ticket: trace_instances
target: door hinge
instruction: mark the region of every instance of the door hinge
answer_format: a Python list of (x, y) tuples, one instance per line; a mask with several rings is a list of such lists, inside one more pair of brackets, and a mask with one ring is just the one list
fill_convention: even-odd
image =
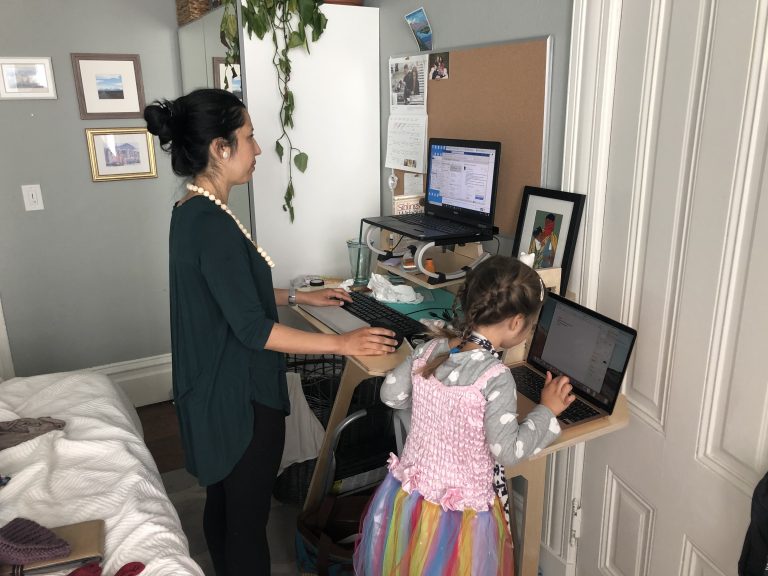
[(580, 537), (581, 517), (581, 502), (575, 498), (571, 501), (571, 514), (572, 514), (570, 535), (569, 542), (570, 547), (575, 547), (577, 543), (577, 539)]

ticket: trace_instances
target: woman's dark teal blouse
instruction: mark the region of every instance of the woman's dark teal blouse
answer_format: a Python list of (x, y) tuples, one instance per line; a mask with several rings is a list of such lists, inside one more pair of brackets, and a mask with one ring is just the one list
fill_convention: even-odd
[(283, 354), (263, 349), (278, 316), (270, 268), (228, 214), (204, 197), (197, 196), (174, 208), (171, 221), (169, 266), (173, 391), (179, 420), (187, 470), (198, 478), (200, 484), (206, 486), (224, 479), (238, 462), (253, 437), (253, 401), (289, 413), (290, 409), (285, 372), (285, 362)]

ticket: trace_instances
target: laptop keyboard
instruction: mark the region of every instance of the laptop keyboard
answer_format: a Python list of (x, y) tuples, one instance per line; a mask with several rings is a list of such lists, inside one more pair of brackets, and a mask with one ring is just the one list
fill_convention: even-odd
[[(543, 388), (545, 379), (541, 376), (523, 366), (517, 366), (510, 369), (515, 380), (517, 390), (534, 402), (540, 403), (541, 395), (541, 389)], [(599, 415), (599, 412), (576, 397), (576, 400), (564, 411), (557, 418), (568, 423), (580, 421), (593, 416)]]
[(423, 334), (428, 330), (422, 323), (383, 304), (371, 297), (355, 292), (350, 292), (353, 302), (344, 304), (344, 310), (350, 313), (364, 321), (370, 323), (378, 319), (386, 319), (389, 323), (395, 327), (396, 331), (407, 337), (416, 334)]
[(470, 226), (442, 219), (436, 218), (420, 213), (397, 216), (400, 221), (413, 225), (419, 225), (447, 233), (458, 233), (475, 232), (474, 228)]

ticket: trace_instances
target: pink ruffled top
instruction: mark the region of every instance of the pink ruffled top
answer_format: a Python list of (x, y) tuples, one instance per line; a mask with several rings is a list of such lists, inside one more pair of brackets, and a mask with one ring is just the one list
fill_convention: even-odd
[(414, 360), (412, 375), (413, 386), (411, 427), (401, 458), (390, 454), (389, 470), (401, 483), (403, 489), (409, 493), (416, 490), (427, 500), (441, 505), (444, 510), (462, 510), (466, 508), (486, 512), (494, 500), (493, 479), (494, 460), (485, 440), (484, 419), (486, 400), (481, 391), (489, 380), (507, 369), (500, 363), (494, 365), (469, 386), (445, 386), (433, 375), (426, 379), (419, 374), (434, 348), (434, 342), (422, 356)]

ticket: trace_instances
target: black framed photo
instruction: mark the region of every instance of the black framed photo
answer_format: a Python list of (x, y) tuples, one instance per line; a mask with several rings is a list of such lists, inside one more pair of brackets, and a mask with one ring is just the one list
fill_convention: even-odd
[(579, 194), (526, 186), (523, 195), (512, 252), (514, 256), (524, 253), (534, 253), (533, 269), (554, 268), (561, 268), (560, 294), (565, 295), (586, 196)]

